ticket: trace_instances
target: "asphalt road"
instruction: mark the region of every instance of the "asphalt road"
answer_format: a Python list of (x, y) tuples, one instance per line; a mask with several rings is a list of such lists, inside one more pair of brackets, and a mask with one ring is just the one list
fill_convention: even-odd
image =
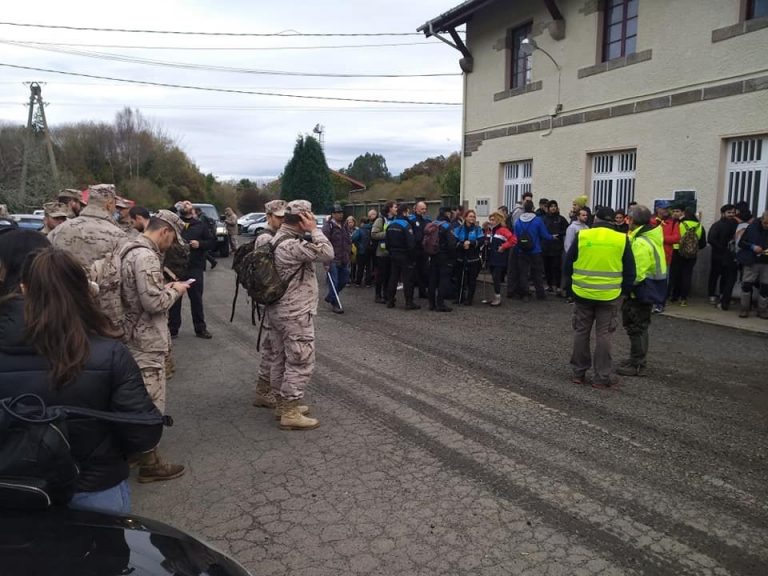
[[(321, 428), (306, 432), (279, 432), (270, 411), (251, 407), (258, 356), (247, 300), (241, 295), (234, 324), (228, 321), (235, 281), (227, 259), (206, 276), (206, 313), (213, 341), (195, 339), (186, 301), (183, 325), (175, 347), (179, 372), (169, 384), (168, 410), (177, 420), (163, 440), (164, 453), (188, 465), (188, 473), (178, 481), (134, 486), (134, 511), (191, 531), (233, 554), (256, 575), (533, 575), (768, 575), (768, 340), (764, 336), (671, 318), (655, 318), (651, 330), (651, 362), (648, 379), (625, 379), (617, 391), (604, 391), (570, 384), (570, 306), (557, 299), (526, 304), (505, 300), (499, 310), (477, 305), (448, 314), (387, 308), (373, 303), (372, 289), (349, 288), (342, 293), (347, 313), (336, 316), (322, 306), (317, 321), (317, 368), (307, 396)], [(616, 359), (627, 354), (627, 338), (620, 330), (614, 337)]]

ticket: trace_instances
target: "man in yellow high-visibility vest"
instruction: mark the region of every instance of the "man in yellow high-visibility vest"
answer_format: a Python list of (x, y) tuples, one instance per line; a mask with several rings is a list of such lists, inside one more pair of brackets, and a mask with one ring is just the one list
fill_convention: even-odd
[[(631, 246), (626, 235), (616, 231), (614, 225), (615, 213), (611, 208), (601, 207), (596, 211), (593, 228), (580, 231), (566, 255), (564, 267), (566, 282), (574, 295), (574, 306), (573, 327), (575, 332), (571, 364), (573, 371), (573, 383), (586, 384), (586, 372), (592, 367), (594, 372), (593, 388), (607, 388), (618, 384), (618, 378), (613, 371), (610, 336), (617, 328), (619, 311), (623, 295), (628, 295), (631, 291), (635, 280), (636, 268)], [(590, 335), (594, 324), (596, 332), (596, 340), (593, 363), (590, 347)]]
[(648, 349), (648, 329), (651, 323), (652, 309), (653, 305), (663, 305), (666, 299), (667, 289), (667, 268), (664, 250), (664, 241), (662, 227), (651, 225), (651, 212), (646, 206), (636, 205), (629, 209), (627, 219), (629, 226), (629, 237), (635, 261), (636, 269), (635, 285), (630, 296), (624, 300), (622, 307), (622, 321), (630, 341), (630, 356), (617, 367), (617, 373), (624, 376), (645, 377), (646, 360)]

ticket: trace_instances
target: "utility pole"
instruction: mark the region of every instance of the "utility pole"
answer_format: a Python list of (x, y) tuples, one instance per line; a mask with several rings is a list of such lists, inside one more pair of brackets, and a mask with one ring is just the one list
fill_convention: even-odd
[(318, 141), (324, 153), (324, 144), (325, 140), (324, 133), (325, 135), (325, 130), (324, 126), (318, 123), (313, 129), (313, 133), (318, 134)]
[(30, 97), (28, 107), (28, 119), (26, 129), (22, 168), (20, 188), (20, 198), (23, 203), (26, 197), (25, 193), (28, 169), (29, 153), (35, 134), (41, 132), (45, 141), (50, 164), (54, 187), (58, 189), (58, 174), (52, 142), (44, 110), (46, 104), (42, 99), (40, 83), (32, 82), (30, 85)]

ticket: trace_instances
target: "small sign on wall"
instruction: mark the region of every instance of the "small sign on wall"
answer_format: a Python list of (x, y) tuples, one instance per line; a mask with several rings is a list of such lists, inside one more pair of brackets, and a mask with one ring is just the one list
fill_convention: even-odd
[(697, 205), (696, 190), (674, 190), (674, 204), (683, 204), (687, 208), (691, 210), (691, 212), (696, 213), (697, 209)]
[(478, 217), (489, 217), (490, 198), (484, 197), (486, 198), (477, 198), (476, 201), (475, 211), (476, 211)]

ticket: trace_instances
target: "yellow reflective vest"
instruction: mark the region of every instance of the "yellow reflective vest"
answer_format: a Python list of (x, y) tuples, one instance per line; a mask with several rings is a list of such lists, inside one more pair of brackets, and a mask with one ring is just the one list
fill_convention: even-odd
[(608, 227), (597, 227), (580, 231), (577, 238), (578, 244), (578, 256), (573, 265), (572, 284), (572, 290), (575, 295), (585, 299), (599, 301), (611, 301), (621, 296), (623, 273), (623, 257), (627, 241), (627, 236)]
[(663, 244), (663, 230), (658, 226), (640, 233), (643, 227), (628, 232), (636, 267), (636, 275), (635, 284), (639, 284), (647, 278), (653, 280), (665, 280), (667, 276), (667, 267)]

